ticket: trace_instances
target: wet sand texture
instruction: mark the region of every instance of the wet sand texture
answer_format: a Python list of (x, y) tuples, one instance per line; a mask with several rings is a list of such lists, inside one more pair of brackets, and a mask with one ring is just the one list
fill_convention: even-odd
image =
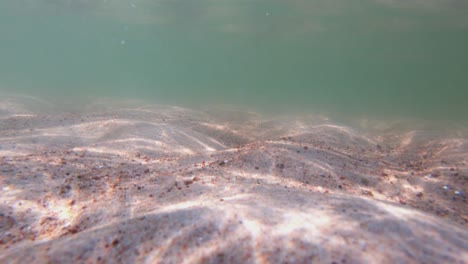
[(225, 108), (194, 110), (173, 106), (143, 105), (139, 102), (103, 102), (85, 104), (80, 111), (58, 111), (55, 106), (33, 98), (3, 97), (0, 105), (0, 263), (451, 263), (468, 263), (467, 205), (468, 155), (466, 131), (442, 131), (400, 122), (357, 122), (343, 125), (318, 115), (287, 117), (267, 117), (251, 112)]

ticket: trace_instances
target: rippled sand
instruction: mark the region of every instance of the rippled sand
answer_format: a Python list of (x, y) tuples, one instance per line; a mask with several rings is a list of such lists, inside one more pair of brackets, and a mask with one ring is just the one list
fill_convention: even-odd
[(131, 263), (311, 263), (466, 263), (468, 259), (468, 219), (466, 201), (468, 174), (468, 145), (466, 129), (437, 129), (412, 123), (360, 120), (340, 123), (319, 115), (283, 116), (265, 116), (252, 112), (226, 107), (192, 110), (175, 106), (151, 105), (136, 101), (127, 102), (99, 101), (83, 104), (74, 111), (67, 111), (37, 98), (4, 96), (0, 101), (0, 262), (21, 263), (114, 262)]

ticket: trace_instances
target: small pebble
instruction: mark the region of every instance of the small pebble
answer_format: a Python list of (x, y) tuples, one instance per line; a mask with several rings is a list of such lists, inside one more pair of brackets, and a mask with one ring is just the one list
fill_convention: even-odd
[(461, 191), (455, 191), (453, 192), (457, 195), (461, 195)]
[(445, 186), (444, 184), (443, 189), (448, 190), (449, 188), (446, 184)]

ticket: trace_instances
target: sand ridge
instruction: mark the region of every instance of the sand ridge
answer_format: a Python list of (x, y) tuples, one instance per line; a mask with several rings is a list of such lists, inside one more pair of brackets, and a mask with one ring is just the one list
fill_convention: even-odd
[(149, 104), (138, 101), (126, 102), (104, 101), (84, 104), (79, 111), (59, 111), (55, 105), (34, 98), (18, 97), (4, 97), (0, 104), (0, 179), (2, 191), (0, 198), (0, 262), (23, 263), (28, 261), (106, 263), (122, 262), (165, 263), (334, 263), (442, 263), (465, 263), (468, 258), (467, 208), (466, 203), (468, 172), (467, 137), (464, 131), (448, 132), (398, 123), (373, 122), (339, 123), (320, 115), (266, 117), (254, 112), (224, 107), (194, 110), (175, 106)]

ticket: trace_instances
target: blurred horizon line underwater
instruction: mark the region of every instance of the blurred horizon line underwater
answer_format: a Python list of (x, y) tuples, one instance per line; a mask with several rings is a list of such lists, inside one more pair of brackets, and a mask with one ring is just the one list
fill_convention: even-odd
[(468, 2), (460, 0), (439, 1), (435, 0), (366, 0), (355, 2), (340, 0), (289, 0), (254, 0), (250, 1), (204, 0), (195, 1), (183, 0), (19, 0), (0, 2), (0, 93), (25, 94), (72, 103), (80, 98), (110, 97), (137, 98), (165, 103), (187, 105), (206, 105), (229, 104), (252, 107), (260, 111), (271, 112), (287, 110), (329, 112), (346, 115), (407, 118), (411, 117), (429, 120), (450, 120), (465, 123), (468, 109)]

